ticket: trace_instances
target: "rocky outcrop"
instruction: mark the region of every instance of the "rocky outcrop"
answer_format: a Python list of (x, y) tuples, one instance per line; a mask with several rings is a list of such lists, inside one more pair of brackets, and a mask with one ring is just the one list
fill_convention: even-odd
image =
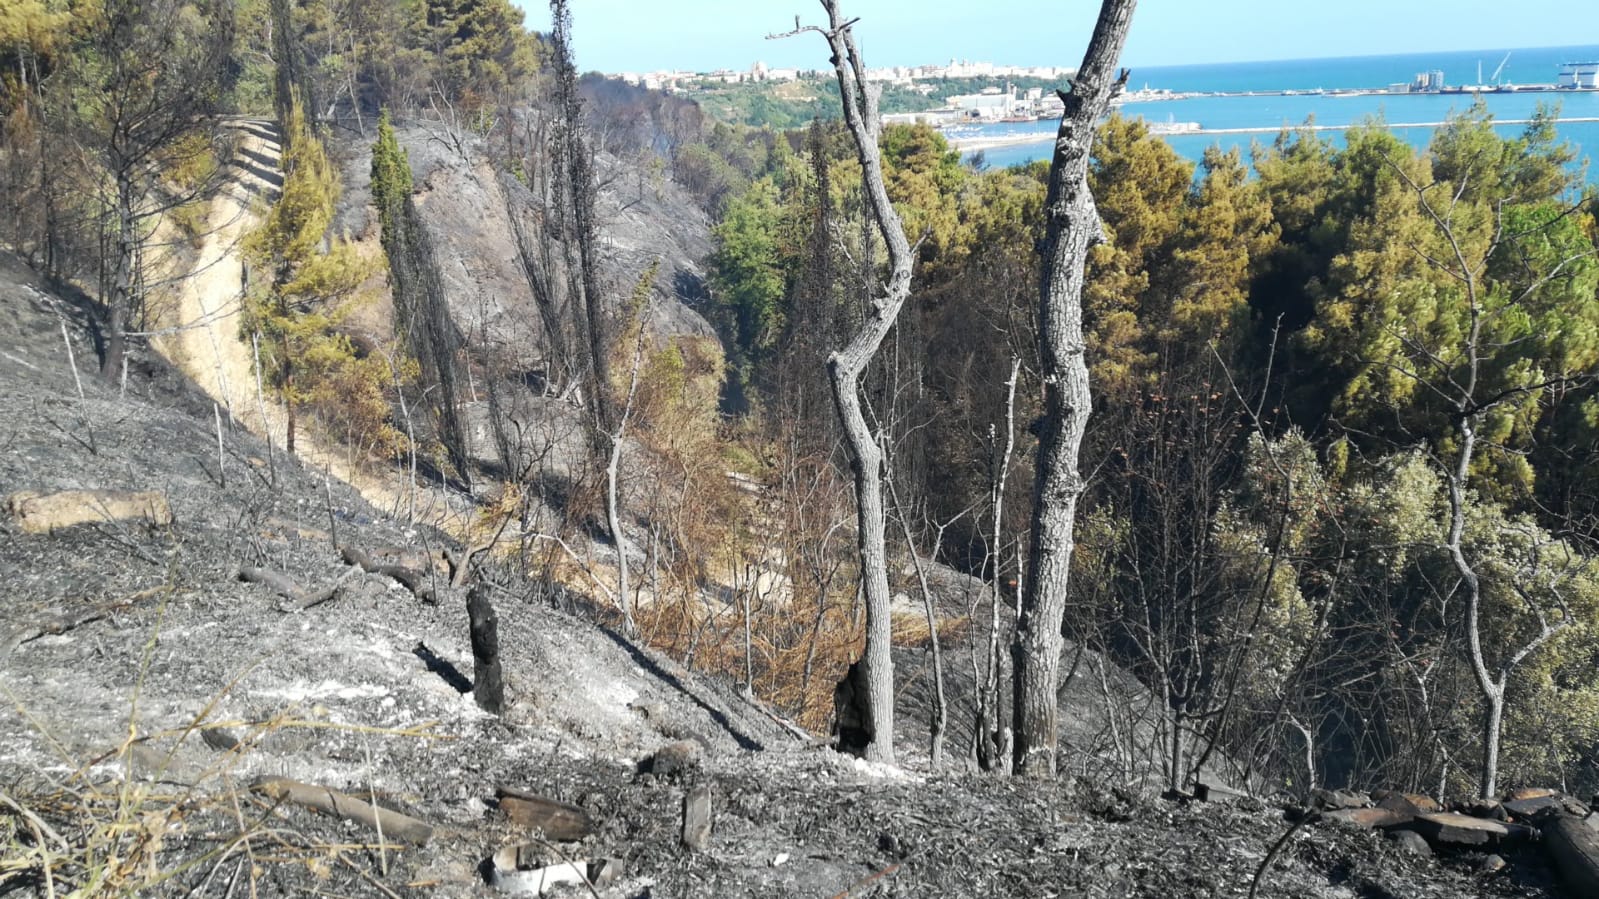
[[(415, 204), (429, 235), (452, 317), (472, 354), (490, 352), (502, 361), (528, 369), (539, 367), (547, 351), (535, 299), (521, 263), (513, 215), (536, 223), (546, 215), (540, 200), (514, 177), (496, 170), (490, 145), (472, 133), (428, 122), (397, 126), (397, 137), (409, 156), (415, 184)], [(708, 218), (682, 190), (668, 180), (639, 171), (636, 164), (601, 155), (596, 167), (603, 299), (615, 309), (625, 302), (652, 261), (660, 260), (652, 312), (652, 330), (659, 336), (684, 335), (714, 337), (714, 330), (697, 310), (707, 299), (702, 261), (711, 250)], [(371, 140), (352, 136), (341, 141), (344, 195), (333, 230), (366, 240), (377, 240), (376, 217), (370, 207)]]
[[(535, 278), (561, 282), (564, 249), (544, 226), (551, 214), (542, 197), (496, 158), (505, 149), (473, 133), (432, 122), (400, 123), (395, 134), (409, 158), (414, 187), (408, 210), (419, 232), (407, 244), (427, 248), (422, 258), (405, 260), (414, 276), (390, 281), (397, 291), (404, 282), (425, 282), (444, 305), (444, 315), (427, 317), (434, 344), (461, 348), (442, 357), (412, 347), (430, 380), (439, 381), (454, 357), (453, 407), (438, 406), (439, 395), (429, 397), (438, 439), (450, 450), (453, 465), (466, 482), (465, 463), (503, 478), (525, 471), (531, 459), (559, 479), (569, 478), (584, 459), (582, 397), (564, 391), (580, 362), (578, 312), (559, 295), (538, 296)], [(639, 163), (602, 155), (596, 162), (600, 303), (614, 314), (635, 294), (640, 277), (656, 266), (648, 329), (659, 339), (686, 335), (715, 341), (715, 331), (697, 309), (709, 299), (700, 262), (711, 253), (710, 224), (705, 214), (682, 189)], [(375, 246), (380, 237), (375, 208), (371, 204), (371, 138), (349, 134), (336, 143), (343, 173), (343, 196), (332, 230)], [(359, 313), (353, 329), (382, 334), (393, 330), (398, 307), (416, 307), (393, 296)], [(572, 402), (546, 396), (554, 388)]]

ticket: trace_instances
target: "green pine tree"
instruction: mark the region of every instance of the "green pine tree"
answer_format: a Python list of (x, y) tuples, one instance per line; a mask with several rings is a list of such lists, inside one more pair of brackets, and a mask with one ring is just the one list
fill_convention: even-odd
[(316, 134), (308, 127), (301, 104), (293, 101), (285, 131), (284, 181), (281, 194), (262, 226), (245, 240), (245, 251), (252, 264), (272, 274), (252, 296), (245, 327), (263, 335), (262, 364), (270, 381), (283, 397), (287, 413), (287, 449), (294, 450), (298, 409), (310, 402), (346, 397), (353, 406), (357, 399), (351, 392), (364, 381), (367, 394), (388, 380), (385, 373), (369, 362), (365, 379), (354, 375), (363, 362), (348, 338), (336, 328), (349, 311), (360, 286), (375, 269), (347, 240), (327, 240), (339, 188), (338, 176)]

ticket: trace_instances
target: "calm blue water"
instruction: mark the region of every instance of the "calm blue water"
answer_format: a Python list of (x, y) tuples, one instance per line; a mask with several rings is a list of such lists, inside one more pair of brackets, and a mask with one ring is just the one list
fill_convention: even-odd
[[(1129, 86), (1177, 91), (1235, 92), (1239, 91), (1380, 88), (1396, 82), (1409, 82), (1418, 72), (1442, 69), (1447, 85), (1476, 84), (1479, 59), (1486, 82), (1508, 52), (1502, 49), (1482, 51), (1134, 69)], [(1152, 122), (1196, 122), (1207, 128), (1278, 128), (1298, 125), (1313, 117), (1318, 125), (1355, 124), (1378, 116), (1391, 125), (1440, 121), (1471, 106), (1472, 96), (1422, 94), (1414, 95), (1340, 96), (1318, 95), (1201, 98), (1124, 104), (1122, 115), (1143, 117)], [(1484, 94), (1484, 99), (1496, 119), (1526, 119), (1542, 103), (1557, 105), (1561, 118), (1599, 118), (1599, 92)], [(1553, 83), (1563, 62), (1599, 59), (1599, 45), (1512, 50), (1501, 74), (1502, 84)], [(982, 125), (983, 134), (1038, 133), (1042, 142), (985, 150), (986, 161), (996, 168), (1047, 157), (1056, 123)], [(1274, 133), (1251, 134), (1174, 135), (1166, 139), (1181, 156), (1197, 161), (1208, 146), (1239, 147), (1247, 154), (1251, 141), (1270, 143)], [(1599, 153), (1598, 123), (1561, 123), (1559, 135), (1577, 148), (1579, 160)], [(1430, 139), (1432, 128), (1393, 128), (1410, 144), (1421, 147)], [(1599, 166), (1589, 166), (1588, 182), (1599, 183)], [(1521, 132), (1520, 125), (1499, 128), (1506, 136)], [(1342, 137), (1335, 132), (1326, 135), (1341, 147)]]

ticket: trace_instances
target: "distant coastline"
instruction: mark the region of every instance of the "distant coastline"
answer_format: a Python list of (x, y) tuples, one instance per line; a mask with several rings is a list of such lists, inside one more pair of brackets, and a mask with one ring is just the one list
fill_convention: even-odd
[[(1599, 43), (1574, 46), (1490, 51), (1399, 54), (1381, 56), (1134, 68), (1119, 114), (1142, 119), (1183, 158), (1198, 164), (1212, 147), (1238, 151), (1247, 161), (1253, 141), (1308, 127), (1330, 139), (1364, 123), (1386, 128), (1417, 149), (1425, 149), (1437, 127), (1480, 103), (1504, 135), (1547, 113), (1555, 116), (1555, 139), (1568, 145), (1578, 161), (1599, 154), (1599, 91), (1587, 89), (1590, 76), (1561, 78), (1573, 66), (1592, 66), (1581, 60), (1599, 60)], [(1055, 129), (1052, 120), (1030, 124), (967, 125), (945, 136), (967, 157), (982, 151), (987, 166), (1004, 167), (1048, 158)], [(1584, 180), (1599, 186), (1599, 165), (1587, 165)], [(1547, 90), (1519, 89), (1552, 82), (1570, 86)]]

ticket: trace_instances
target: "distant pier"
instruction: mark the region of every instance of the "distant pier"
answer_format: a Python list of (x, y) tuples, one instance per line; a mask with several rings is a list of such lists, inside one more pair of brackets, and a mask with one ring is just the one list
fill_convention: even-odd
[[(1284, 130), (1339, 131), (1362, 127), (1369, 123), (1352, 123), (1348, 124), (1315, 124), (1287, 125), (1275, 127), (1201, 128), (1185, 132), (1195, 134), (1245, 134), (1266, 133), (1275, 134)], [(1397, 123), (1379, 122), (1380, 127), (1389, 130), (1420, 128), (1433, 129), (1449, 124), (1446, 120), (1433, 122)], [(1562, 117), (1557, 120), (1559, 124), (1576, 124), (1599, 123), (1599, 117)], [(1531, 119), (1496, 119), (1491, 120), (1493, 125), (1528, 125), (1536, 121)]]
[[(1208, 128), (1190, 123), (1183, 123), (1189, 127), (1165, 130), (1164, 136), (1249, 134), (1275, 134), (1285, 131), (1308, 130), (1318, 132), (1334, 132), (1364, 127), (1366, 123), (1335, 124), (1308, 124), (1226, 128)], [(1055, 133), (1041, 131), (1032, 133), (948, 138), (951, 148), (965, 153), (983, 150), (1050, 142), (1055, 138)], [(1379, 123), (1387, 130), (1407, 129), (1434, 129), (1447, 125), (1446, 121)], [(1586, 124), (1599, 123), (1599, 117), (1572, 117), (1558, 119), (1560, 124)], [(1524, 119), (1493, 119), (1493, 125), (1529, 125), (1535, 120)]]
[(1552, 84), (1529, 84), (1525, 85), (1476, 85), (1420, 90), (1396, 90), (1388, 88), (1289, 89), (1244, 91), (1193, 91), (1141, 90), (1124, 93), (1115, 100), (1118, 104), (1212, 98), (1223, 98), (1323, 96), (1327, 97), (1412, 96), (1462, 96), (1519, 94), (1560, 96), (1570, 94), (1599, 92), (1599, 86), (1568, 86)]

